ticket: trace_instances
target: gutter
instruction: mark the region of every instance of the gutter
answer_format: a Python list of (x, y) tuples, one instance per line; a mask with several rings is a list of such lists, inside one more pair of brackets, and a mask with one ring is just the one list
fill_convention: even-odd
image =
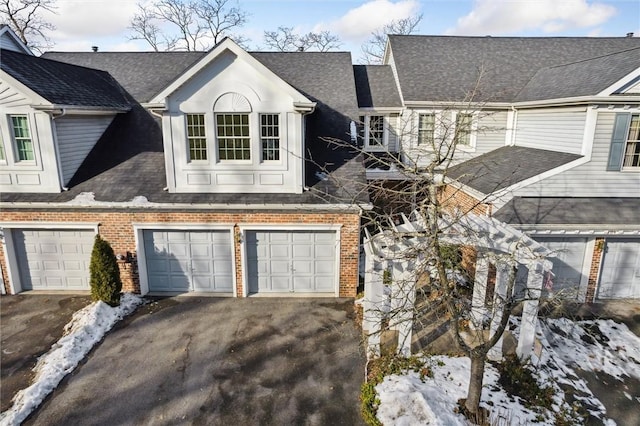
[(64, 114), (83, 115), (111, 115), (115, 113), (124, 113), (130, 111), (131, 107), (116, 108), (104, 107), (97, 107), (87, 106), (89, 107), (70, 105), (64, 105), (53, 104), (49, 105), (30, 105), (34, 110), (50, 113), (58, 111), (64, 111)]

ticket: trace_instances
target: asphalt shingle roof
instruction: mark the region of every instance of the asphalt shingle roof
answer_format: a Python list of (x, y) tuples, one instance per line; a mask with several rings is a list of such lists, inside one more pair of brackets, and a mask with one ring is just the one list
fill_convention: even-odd
[(565, 198), (557, 197), (515, 197), (494, 214), (495, 218), (506, 223), (524, 225), (632, 225), (640, 225), (640, 198), (578, 198), (569, 197)]
[(183, 72), (191, 66), (207, 52), (46, 52), (42, 57), (72, 64), (105, 71), (111, 74), (138, 102), (143, 103), (148, 101), (178, 77)]
[(17, 80), (53, 104), (84, 107), (94, 107), (116, 109), (129, 109), (130, 105), (125, 92), (115, 79), (106, 72), (23, 54), (9, 50), (0, 50), (0, 68)]
[[(537, 72), (545, 68), (574, 63), (640, 47), (640, 38), (634, 37), (605, 38), (571, 37), (470, 37), (447, 36), (391, 35), (389, 40), (403, 95), (405, 101), (460, 101), (469, 100), (470, 91), (474, 92), (473, 100), (485, 102), (512, 102)], [(581, 84), (562, 95), (574, 97), (588, 89), (593, 91), (592, 95), (600, 91)], [(569, 75), (559, 73), (545, 83), (560, 86), (569, 79)], [(583, 63), (587, 67), (579, 73), (585, 73), (595, 65)], [(618, 77), (618, 70), (609, 69), (612, 78)], [(590, 81), (581, 79), (585, 84)]]
[[(34, 194), (4, 193), (0, 195), (3, 202), (67, 202), (83, 192), (93, 192), (98, 201), (125, 202), (137, 196), (145, 196), (150, 202), (165, 203), (215, 204), (327, 204), (358, 202), (368, 202), (365, 171), (362, 160), (357, 151), (346, 146), (334, 145), (326, 140), (334, 138), (349, 141), (350, 122), (357, 114), (357, 102), (350, 54), (341, 52), (313, 53), (308, 52), (276, 53), (267, 52), (252, 54), (260, 61), (289, 84), (318, 103), (315, 111), (307, 117), (307, 131), (305, 161), (305, 183), (309, 190), (299, 194), (253, 194), (169, 193), (163, 190), (167, 185), (161, 132), (159, 123), (138, 104), (129, 113), (117, 116), (69, 183), (70, 190), (57, 194)], [(148, 100), (169, 84), (179, 73), (168, 77), (181, 67), (183, 71), (194, 63), (184, 64), (188, 60), (201, 58), (202, 53), (187, 52), (183, 57), (165, 52), (152, 52), (148, 55), (97, 52), (93, 53), (68, 54), (67, 59), (109, 70), (124, 80), (120, 82), (124, 87), (137, 93), (136, 101)], [(125, 64), (126, 72), (118, 74), (119, 63)], [(64, 54), (46, 54), (61, 60)], [(151, 85), (141, 85), (144, 79), (155, 82)], [(324, 180), (319, 172), (326, 172), (330, 178)], [(156, 71), (161, 76), (159, 84), (155, 77)], [(86, 61), (95, 57), (95, 63)], [(147, 68), (153, 64), (159, 68)], [(135, 57), (143, 58), (136, 63)]]
[(391, 67), (388, 65), (354, 65), (353, 68), (356, 86), (356, 91), (358, 99), (358, 106), (362, 108), (373, 107), (401, 107), (402, 103), (397, 88)]
[(447, 173), (447, 177), (458, 181), (484, 194), (489, 194), (493, 192), (510, 186), (580, 158), (580, 155), (518, 146), (505, 146), (474, 158), (450, 168)]

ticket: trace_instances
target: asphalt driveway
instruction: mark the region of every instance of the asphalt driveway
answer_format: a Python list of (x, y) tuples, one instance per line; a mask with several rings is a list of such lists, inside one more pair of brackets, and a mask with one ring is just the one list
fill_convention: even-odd
[(25, 423), (36, 425), (82, 424), (87, 425), (190, 424), (236, 424), (240, 425), (295, 424), (322, 425), (331, 424), (362, 425), (359, 413), (359, 389), (363, 379), (365, 358), (360, 342), (360, 333), (353, 319), (353, 300), (281, 298), (250, 298), (246, 299), (179, 297), (162, 299), (141, 308), (109, 333), (105, 339)]
[(64, 327), (71, 319), (74, 312), (91, 303), (91, 296), (28, 294), (26, 295), (3, 295), (0, 299), (0, 335), (1, 339), (0, 372), (0, 411), (4, 411), (12, 406), (11, 400), (18, 391), (29, 386), (34, 375), (32, 370), (36, 363), (39, 356), (47, 352), (56, 341), (62, 336)]

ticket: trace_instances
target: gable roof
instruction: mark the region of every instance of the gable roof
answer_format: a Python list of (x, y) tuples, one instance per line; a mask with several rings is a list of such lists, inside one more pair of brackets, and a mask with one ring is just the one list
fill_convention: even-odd
[(353, 118), (357, 118), (357, 100), (354, 81), (351, 56), (349, 52), (248, 52), (254, 57), (290, 85), (314, 101), (321, 102), (336, 111)]
[(402, 103), (397, 88), (391, 67), (388, 65), (354, 65), (353, 69), (355, 80), (359, 108), (382, 107), (401, 107)]
[[(392, 54), (405, 101), (468, 101), (468, 92), (478, 85), (474, 100), (485, 102), (513, 102), (521, 91), (538, 71), (546, 68), (575, 63), (574, 68), (580, 68), (579, 61), (584, 61), (640, 47), (640, 38), (627, 37), (611, 38), (567, 37), (482, 37), (390, 35), (388, 45)], [(578, 85), (563, 95), (568, 97), (591, 91), (588, 79), (582, 79)], [(557, 87), (563, 84), (568, 75), (557, 74), (548, 76), (546, 83)], [(585, 68), (581, 73), (596, 65), (591, 63), (581, 63)], [(599, 91), (594, 91), (588, 94), (595, 95)]]
[(0, 45), (3, 49), (16, 51), (22, 53), (29, 55), (33, 55), (33, 53), (30, 49), (15, 33), (7, 24), (0, 24)]
[(627, 225), (635, 226), (640, 225), (640, 198), (558, 197), (515, 197), (494, 214), (495, 218), (504, 222), (512, 224), (525, 225)]
[(204, 56), (207, 52), (47, 52), (41, 56), (49, 59), (105, 71), (112, 75), (138, 102), (145, 103), (167, 86), (194, 63)]
[(95, 70), (37, 57), (3, 49), (0, 53), (2, 59), (0, 63), (0, 69), (43, 98), (55, 105), (127, 110), (131, 107), (123, 89), (107, 72)]
[(450, 168), (447, 173), (447, 177), (463, 184), (484, 194), (490, 194), (498, 190), (503, 189), (580, 158), (580, 155), (566, 153), (518, 146), (505, 146), (479, 156)]
[(640, 46), (635, 48), (568, 64), (545, 68), (538, 71), (516, 97), (515, 102), (594, 95), (605, 89), (640, 67)]

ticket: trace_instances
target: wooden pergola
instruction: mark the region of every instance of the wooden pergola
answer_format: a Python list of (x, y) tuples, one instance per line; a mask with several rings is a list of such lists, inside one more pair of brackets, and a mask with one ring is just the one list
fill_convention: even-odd
[[(508, 281), (514, 267), (521, 265), (528, 270), (526, 286), (527, 296), (524, 301), (520, 334), (516, 351), (521, 359), (528, 358), (533, 350), (539, 302), (545, 276), (551, 273), (552, 263), (546, 258), (553, 256), (549, 250), (523, 233), (493, 218), (469, 213), (459, 217), (445, 216), (439, 219), (438, 228), (441, 243), (476, 247), (477, 256), (471, 310), (471, 324), (481, 327), (486, 319), (490, 319), (489, 332), (493, 335), (501, 321), (499, 301), (505, 299), (508, 286)], [(365, 254), (365, 289), (363, 327), (368, 336), (368, 356), (377, 356), (380, 352), (380, 339), (383, 322), (388, 322), (388, 329), (398, 331), (398, 352), (406, 356), (411, 354), (411, 347), (414, 307), (418, 277), (416, 266), (424, 257), (423, 250), (429, 245), (429, 234), (425, 219), (416, 210), (408, 217), (402, 213), (398, 223), (390, 223), (387, 229), (380, 228), (375, 235), (365, 230), (364, 250)], [(495, 266), (496, 273), (492, 311), (485, 302), (490, 264)], [(488, 355), (499, 360), (502, 356), (502, 338)]]

